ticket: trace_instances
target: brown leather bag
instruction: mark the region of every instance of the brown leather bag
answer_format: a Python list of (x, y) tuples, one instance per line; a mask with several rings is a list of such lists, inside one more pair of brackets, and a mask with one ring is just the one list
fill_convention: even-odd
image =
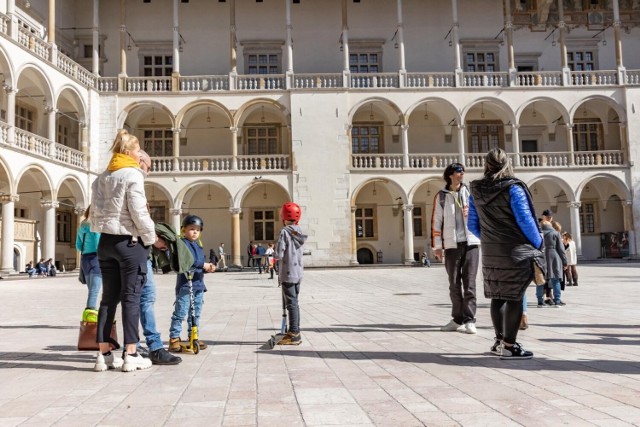
[[(97, 323), (93, 322), (85, 322), (81, 321), (80, 325), (78, 341), (78, 351), (89, 350), (98, 350), (99, 348), (97, 341), (96, 343), (97, 331)], [(113, 350), (119, 348), (117, 341), (117, 332), (116, 323), (114, 320), (111, 333), (111, 346)]]

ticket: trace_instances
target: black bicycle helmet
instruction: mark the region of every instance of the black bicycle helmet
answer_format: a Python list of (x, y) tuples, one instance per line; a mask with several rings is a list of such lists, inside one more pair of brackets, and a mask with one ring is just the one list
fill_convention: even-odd
[(182, 224), (182, 228), (184, 228), (188, 226), (189, 225), (194, 225), (198, 226), (202, 231), (203, 227), (203, 219), (196, 215), (188, 215), (183, 219)]

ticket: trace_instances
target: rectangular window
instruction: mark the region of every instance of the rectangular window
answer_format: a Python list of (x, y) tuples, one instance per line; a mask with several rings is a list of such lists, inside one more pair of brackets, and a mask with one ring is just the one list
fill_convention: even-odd
[(161, 203), (160, 204), (149, 201), (150, 214), (152, 219), (155, 223), (162, 222), (166, 222), (166, 208), (165, 204)]
[(69, 145), (69, 139), (68, 141), (69, 132), (68, 127), (62, 124), (58, 123), (57, 130), (57, 143), (67, 146)]
[(355, 217), (356, 227), (356, 237), (359, 239), (372, 239), (376, 238), (376, 224), (375, 209), (372, 205), (371, 207), (361, 207), (356, 209)]
[(572, 71), (592, 71), (596, 69), (595, 55), (595, 51), (587, 50), (589, 51), (583, 51), (576, 50), (567, 53), (568, 68)]
[(483, 52), (471, 51), (464, 54), (465, 62), (465, 68), (467, 72), (491, 72), (498, 71), (499, 67), (497, 60), (497, 52)]
[(469, 151), (472, 153), (485, 153), (494, 148), (504, 148), (504, 132), (502, 123), (498, 122), (475, 122), (469, 121), (468, 124), (469, 132), (468, 136), (469, 146)]
[(275, 218), (276, 220), (275, 210), (255, 210), (253, 216), (254, 241), (273, 241), (275, 238)]
[(594, 202), (582, 202), (579, 209), (580, 223), (580, 228), (581, 234), (587, 234), (596, 232), (596, 206)]
[(246, 56), (247, 66), (246, 65), (247, 74), (281, 74), (281, 62), (279, 53), (262, 53), (260, 54), (250, 54)]
[(144, 129), (143, 143), (144, 149), (151, 157), (169, 157), (173, 155), (173, 133), (171, 129)]
[(58, 242), (67, 243), (71, 242), (72, 226), (72, 213), (58, 210), (56, 213), (56, 241)]
[(173, 71), (173, 55), (144, 55), (142, 61), (142, 75), (146, 77), (159, 76), (171, 76)]
[(34, 126), (35, 114), (35, 110), (29, 107), (22, 105), (16, 105), (16, 114), (15, 121), (16, 127), (29, 132), (33, 132)]
[(413, 210), (413, 227), (414, 237), (422, 237), (423, 235), (423, 218), (422, 213), (423, 211), (421, 207), (414, 207)]
[(381, 72), (382, 67), (381, 60), (381, 56), (379, 53), (363, 52), (361, 53), (350, 53), (349, 58), (349, 64), (351, 73), (376, 73)]
[(26, 208), (14, 208), (14, 217), (17, 218), (28, 218), (28, 212)]
[(383, 123), (376, 123), (374, 124), (354, 124), (351, 130), (352, 144), (352, 154), (365, 153), (379, 153), (383, 151)]
[[(573, 129), (574, 151), (597, 151), (602, 149), (602, 125), (599, 123), (588, 122), (580, 123), (580, 119), (576, 119), (576, 124), (574, 124)], [(596, 119), (588, 119), (592, 121)]]
[(246, 152), (249, 155), (279, 154), (279, 142), (280, 138), (279, 133), (279, 127), (270, 125), (271, 126), (249, 127), (245, 128)]

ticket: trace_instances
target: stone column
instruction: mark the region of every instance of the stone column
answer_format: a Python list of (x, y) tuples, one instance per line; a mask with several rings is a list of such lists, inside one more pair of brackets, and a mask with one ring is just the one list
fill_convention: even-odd
[(412, 265), (414, 261), (413, 254), (414, 250), (413, 233), (413, 215), (412, 213), (414, 205), (410, 204), (406, 204), (403, 206), (404, 216), (404, 265)]
[(0, 250), (2, 255), (1, 258), (0, 273), (7, 274), (14, 273), (13, 263), (14, 245), (15, 239), (14, 232), (15, 224), (14, 213), (15, 203), (19, 201), (19, 195), (15, 194), (5, 194), (0, 196), (0, 202), (2, 205), (2, 228), (1, 232), (2, 240)]
[(567, 86), (571, 84), (571, 74), (568, 65), (567, 55), (566, 36), (567, 30), (564, 19), (564, 6), (563, 1), (557, 1), (558, 13), (558, 17), (559, 21), (558, 23), (560, 48), (562, 77), (563, 85)]
[(44, 238), (43, 257), (46, 259), (53, 258), (55, 262), (56, 231), (56, 210), (59, 206), (59, 201), (43, 201), (40, 206), (45, 210), (44, 221)]
[[(619, 0), (613, 0), (613, 20), (614, 36), (615, 50), (616, 64), (619, 70), (624, 70), (622, 49), (622, 45), (620, 33), (621, 22), (620, 18), (619, 5)], [(619, 84), (624, 84), (624, 81), (619, 81)]]
[(182, 209), (171, 209), (170, 211), (171, 217), (171, 221), (172, 225), (176, 231), (176, 232), (180, 234), (181, 222)]
[(229, 90), (232, 90), (236, 88), (237, 76), (237, 54), (236, 33), (235, 4), (235, 0), (230, 0), (229, 4), (230, 14), (230, 62), (229, 85)]
[(575, 165), (574, 145), (573, 140), (573, 123), (567, 123), (566, 125), (565, 123), (566, 131), (566, 136), (569, 154), (569, 165), (571, 166)]
[(173, 149), (172, 153), (173, 157), (173, 172), (179, 172), (180, 170), (179, 155), (180, 157), (180, 130), (181, 129), (177, 128), (172, 129), (173, 135)]
[(457, 0), (452, 0), (452, 16), (453, 20), (451, 32), (452, 43), (454, 51), (454, 63), (455, 81), (457, 87), (461, 86), (462, 80), (462, 75), (461, 54), (459, 40), (459, 28), (458, 13)]
[(351, 252), (352, 252), (350, 261), (350, 265), (359, 265), (357, 258), (357, 245), (356, 222), (356, 218), (355, 214), (358, 207), (352, 206), (351, 209)]
[(569, 202), (567, 205), (570, 211), (571, 233), (574, 241), (576, 245), (576, 251), (578, 256), (582, 256), (581, 238), (580, 229), (580, 219), (579, 210), (582, 202)]
[(48, 42), (53, 45), (55, 44), (56, 18), (55, 15), (55, 0), (48, 0), (48, 32), (47, 34), (48, 38)]
[(514, 157), (513, 166), (520, 166), (520, 147), (519, 134), (519, 130), (520, 124), (512, 124), (512, 142)]
[(231, 218), (231, 240), (232, 246), (231, 250), (232, 256), (232, 265), (242, 267), (242, 260), (241, 256), (242, 252), (241, 248), (242, 248), (240, 233), (240, 215), (242, 211), (241, 208), (230, 208)]
[(17, 40), (18, 34), (18, 24), (17, 17), (15, 13), (15, 0), (6, 0), (6, 11), (9, 18), (9, 27), (8, 29), (10, 37), (14, 40)]
[(402, 164), (405, 169), (409, 168), (409, 158), (408, 137), (408, 133), (409, 125), (405, 124), (400, 126), (401, 132), (402, 149), (403, 155), (403, 159)]
[(126, 0), (120, 0), (120, 71), (119, 75), (121, 82), (119, 90), (124, 90), (124, 79), (127, 75), (127, 58), (126, 54), (127, 44), (127, 38), (128, 34), (126, 24)]
[(58, 111), (55, 107), (48, 106), (45, 110), (48, 116), (48, 128), (47, 137), (50, 141), (49, 146), (49, 157), (55, 160), (56, 154), (56, 150), (57, 128), (56, 116)]
[(398, 27), (397, 30), (397, 43), (399, 58), (400, 87), (404, 87), (406, 71), (404, 41), (403, 30), (404, 32), (403, 17), (402, 4), (402, 0), (397, 0)]
[(88, 128), (87, 124), (83, 122), (79, 122), (80, 133), (80, 149), (83, 154), (83, 167), (88, 169), (89, 163), (89, 151), (88, 132)]
[(286, 67), (285, 76), (286, 74), (285, 85), (286, 89), (290, 89), (293, 85), (293, 61), (292, 38), (291, 8), (291, 0), (285, 0), (286, 22), (286, 37), (285, 41), (286, 59)]
[(343, 55), (343, 87), (348, 88), (350, 84), (349, 41), (348, 13), (347, 12), (347, 0), (342, 0), (342, 32), (341, 36)]
[(94, 75), (99, 76), (99, 57), (100, 59), (99, 44), (99, 0), (93, 0), (93, 15), (92, 38), (92, 71)]
[(459, 161), (461, 164), (466, 165), (465, 156), (465, 149), (466, 145), (465, 136), (465, 131), (464, 133), (465, 125), (461, 124), (456, 125), (458, 144)]
[(507, 59), (509, 71), (510, 75), (516, 71), (515, 62), (513, 42), (513, 27), (511, 11), (511, 0), (504, 0), (505, 23), (504, 32), (505, 32), (507, 48)]
[(15, 145), (15, 138), (16, 132), (15, 123), (16, 97), (17, 90), (12, 87), (8, 85), (4, 87), (7, 98), (7, 122), (8, 126), (7, 139), (7, 145)]
[(179, 21), (179, 0), (173, 0), (173, 75), (179, 75), (180, 71), (180, 44)]
[(232, 126), (230, 129), (232, 137), (232, 159), (230, 167), (231, 167), (231, 170), (237, 170), (238, 166), (238, 158), (237, 160), (238, 152), (238, 127)]

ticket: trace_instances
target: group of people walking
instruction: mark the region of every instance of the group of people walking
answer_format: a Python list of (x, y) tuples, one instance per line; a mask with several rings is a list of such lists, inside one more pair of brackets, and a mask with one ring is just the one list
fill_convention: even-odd
[(435, 195), (432, 219), (432, 247), (437, 260), (443, 258), (449, 281), (449, 293), (452, 304), (451, 319), (441, 330), (476, 334), (476, 277), (479, 264), (480, 244), (482, 248), (482, 268), (485, 297), (491, 299), (490, 312), (496, 339), (489, 350), (503, 359), (530, 359), (534, 355), (517, 342), (518, 330), (528, 328), (526, 313), (526, 291), (534, 278), (534, 265), (544, 271), (546, 283), (536, 287), (539, 308), (545, 302), (541, 300), (547, 286), (553, 297), (552, 306), (559, 307), (566, 305), (561, 299), (561, 282), (566, 273), (567, 282), (577, 286), (577, 277), (575, 245), (568, 233), (561, 234), (554, 228), (550, 211), (545, 211), (540, 221), (536, 217), (532, 197), (526, 184), (515, 177), (510, 161), (503, 149), (495, 148), (486, 154), (483, 178), (471, 182), (470, 189), (464, 183), (465, 166), (458, 162), (448, 166), (442, 175), (447, 185)]

